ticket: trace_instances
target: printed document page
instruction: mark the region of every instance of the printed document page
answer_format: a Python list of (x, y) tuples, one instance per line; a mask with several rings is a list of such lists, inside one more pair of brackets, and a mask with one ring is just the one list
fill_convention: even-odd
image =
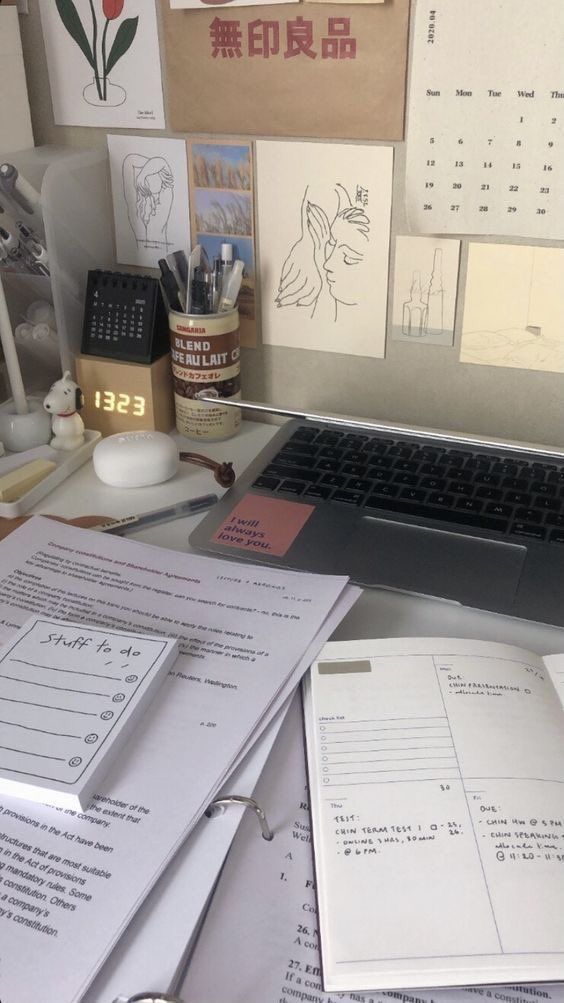
[(81, 997), (141, 902), (220, 786), (279, 694), (345, 587), (346, 580), (237, 565), (155, 548), (35, 517), (0, 545), (0, 637), (6, 640), (34, 612), (71, 620), (179, 638), (180, 654), (152, 704), (86, 812), (27, 805), (5, 797), (0, 808), (0, 997), (20, 1003), (33, 1003), (39, 997), (73, 1003)]
[[(216, 1003), (223, 1000), (240, 1003), (336, 1003), (337, 995), (322, 990), (318, 927), (304, 755), (301, 711), (298, 700), (285, 722), (254, 794), (265, 807), (275, 835), (271, 844), (254, 838), (253, 819), (244, 818), (234, 841), (181, 991), (182, 998), (200, 1003)], [(342, 1003), (385, 1003), (392, 999), (410, 1003), (467, 1003), (478, 998), (506, 1003), (564, 1003), (564, 986), (542, 984), (451, 989), (379, 992), (362, 995), (338, 994)], [(380, 901), (380, 916), (386, 921), (386, 902)], [(424, 910), (419, 916), (423, 925), (427, 916)]]
[(344, 642), (326, 645), (307, 680), (305, 714), (324, 983), (325, 990), (352, 991), (563, 979), (564, 973), (564, 718), (560, 698), (540, 657), (511, 646), (447, 639)]
[[(129, 995), (149, 986), (167, 989), (189, 942), (193, 937), (242, 815), (243, 808), (232, 805), (219, 817), (201, 820), (154, 887), (129, 925), (81, 1003), (106, 1003), (119, 995)], [(268, 754), (290, 703), (291, 696), (277, 713), (228, 780), (218, 797), (234, 794), (251, 795)], [(349, 585), (329, 615), (324, 625), (324, 636), (331, 635), (357, 598), (360, 591)], [(311, 663), (320, 648), (318, 640), (305, 654), (300, 671)], [(253, 816), (255, 841), (262, 844), (258, 822)]]
[[(149, 988), (167, 991), (179, 963), (196, 930), (233, 839), (246, 809), (233, 803), (215, 817), (201, 819), (147, 897), (83, 999), (80, 1003), (109, 1003), (120, 995), (134, 995)], [(236, 794), (252, 797), (259, 777), (288, 710), (287, 703), (256, 743), (241, 765), (232, 775), (218, 797)], [(254, 827), (251, 837), (253, 845), (263, 841), (258, 821), (253, 815)]]

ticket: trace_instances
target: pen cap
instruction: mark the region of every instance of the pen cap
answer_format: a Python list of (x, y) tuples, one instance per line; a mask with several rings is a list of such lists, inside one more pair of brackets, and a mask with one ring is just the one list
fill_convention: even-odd
[(229, 243), (222, 243), (221, 246), (220, 257), (223, 265), (230, 265), (233, 260), (233, 245)]

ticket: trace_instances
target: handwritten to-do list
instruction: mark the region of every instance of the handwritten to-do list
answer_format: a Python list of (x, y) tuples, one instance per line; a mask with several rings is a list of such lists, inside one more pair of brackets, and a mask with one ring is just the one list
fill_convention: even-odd
[(66, 807), (84, 808), (103, 772), (146, 706), (177, 656), (177, 641), (99, 628), (34, 616), (22, 626), (14, 641), (0, 651), (0, 791), (15, 796)]
[(471, 0), (422, 0), (417, 4), (407, 139), (407, 209), (411, 227), (415, 232), (489, 234), (532, 237), (557, 240), (564, 239), (564, 80), (562, 74), (562, 53), (564, 49), (564, 6), (560, 0), (543, 0), (542, 5), (525, 0)]

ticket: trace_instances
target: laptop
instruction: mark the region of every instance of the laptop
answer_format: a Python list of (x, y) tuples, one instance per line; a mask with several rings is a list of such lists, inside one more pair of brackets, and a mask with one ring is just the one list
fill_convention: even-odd
[(564, 627), (564, 450), (339, 417), (279, 409), (251, 402), (233, 402), (240, 408), (289, 418), (189, 538), (194, 549), (243, 561), (320, 573), (344, 574), (363, 587), (385, 588), (454, 601), (470, 607)]

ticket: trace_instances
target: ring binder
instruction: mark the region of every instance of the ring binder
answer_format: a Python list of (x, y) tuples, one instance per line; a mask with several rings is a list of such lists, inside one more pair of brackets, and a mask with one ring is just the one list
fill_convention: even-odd
[(114, 999), (113, 1003), (184, 1003), (179, 997), (166, 994), (140, 993), (133, 996), (120, 996)]
[[(254, 799), (244, 796), (231, 795), (213, 800), (204, 813), (206, 818), (218, 817), (230, 804), (240, 804), (254, 812), (260, 824), (262, 838), (268, 841), (273, 841), (274, 835), (267, 821), (265, 812)], [(143, 992), (130, 996), (121, 995), (114, 999), (113, 1003), (185, 1003), (180, 997), (169, 993), (147, 992)], [(190, 939), (181, 958), (169, 988), (173, 992), (182, 984), (197, 938), (199, 930)]]
[(218, 799), (212, 802), (208, 808), (204, 813), (206, 817), (211, 818), (218, 814), (225, 806), (234, 803), (241, 804), (252, 809), (257, 816), (261, 829), (262, 837), (269, 842), (273, 839), (273, 833), (268, 824), (264, 810), (258, 804), (254, 799), (247, 797), (234, 795)]

